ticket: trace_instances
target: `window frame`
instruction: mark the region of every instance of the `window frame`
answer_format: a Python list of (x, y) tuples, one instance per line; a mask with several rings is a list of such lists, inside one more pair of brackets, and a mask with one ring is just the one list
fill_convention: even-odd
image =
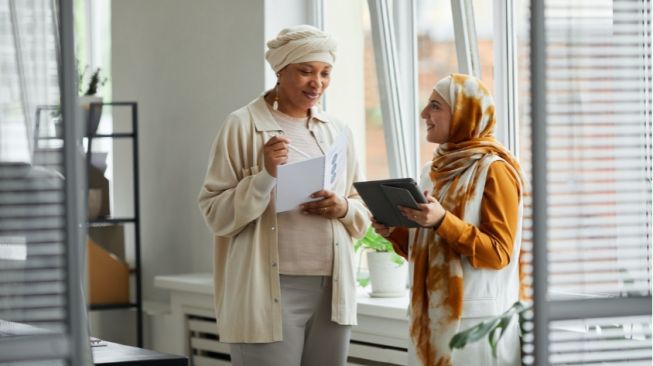
[(74, 20), (72, 0), (59, 0), (59, 13), (60, 61), (61, 108), (63, 118), (68, 118), (72, 123), (67, 124), (70, 128), (64, 128), (64, 138), (66, 142), (64, 150), (64, 168), (66, 179), (65, 187), (66, 233), (67, 261), (66, 266), (68, 289), (68, 335), (70, 344), (69, 355), (70, 363), (74, 365), (86, 363), (91, 354), (89, 339), (86, 301), (82, 289), (84, 285), (83, 277), (78, 274), (84, 273), (86, 259), (86, 211), (87, 203), (86, 195), (78, 193), (86, 190), (86, 173), (84, 159), (78, 148), (78, 142), (82, 142), (81, 118), (78, 101), (77, 71), (75, 61), (74, 28)]
[[(384, 135), (386, 143), (390, 177), (411, 177), (417, 180), (419, 172), (419, 137), (416, 116), (416, 53), (414, 0), (403, 1), (400, 5), (410, 10), (394, 12), (399, 17), (393, 17), (390, 0), (368, 0), (373, 43), (383, 120)], [(400, 59), (397, 48), (399, 38), (405, 44), (401, 47), (405, 57)], [(402, 83), (401, 69), (406, 70), (403, 80), (407, 80), (405, 76), (412, 75), (410, 81)], [(399, 35), (395, 28), (395, 24), (399, 24)], [(401, 61), (409, 64), (400, 68)], [(413, 37), (405, 43), (406, 37)]]
[(457, 52), (458, 68), (460, 73), (472, 75), (480, 79), (481, 77), (481, 70), (480, 61), (473, 8), (472, 0), (451, 0), (451, 5), (454, 30), (454, 36)]
[[(421, 171), (419, 153), (419, 105), (417, 87), (417, 69), (416, 8), (414, 0), (402, 2), (387, 0), (380, 1), (368, 0), (377, 73), (382, 104), (384, 136), (386, 141), (390, 177), (412, 177), (417, 179)], [(499, 140), (505, 143), (510, 150), (516, 151), (516, 136), (515, 125), (516, 107), (509, 111), (508, 106), (516, 106), (515, 73), (516, 57), (511, 58), (509, 52), (514, 49), (516, 36), (508, 37), (515, 28), (510, 21), (510, 26), (502, 27), (499, 44), (505, 52), (496, 52), (501, 66), (511, 61), (504, 69), (495, 68), (495, 80), (501, 80), (501, 84), (499, 99), (504, 102), (497, 106), (498, 118), (507, 118), (507, 127), (499, 129)], [(480, 77), (481, 70), (472, 0), (451, 0), (452, 13), (459, 72)], [(498, 12), (504, 19), (511, 19), (511, 13), (515, 3), (512, 0)], [(495, 12), (495, 24), (505, 24), (496, 19), (498, 14)], [(502, 0), (493, 0), (501, 4)]]
[(494, 93), (497, 123), (495, 134), (498, 140), (519, 159), (519, 144), (518, 140), (519, 132), (517, 120), (519, 100), (517, 91), (518, 69), (517, 33), (516, 16), (516, 0), (493, 0), (494, 33), (497, 35), (494, 40)]

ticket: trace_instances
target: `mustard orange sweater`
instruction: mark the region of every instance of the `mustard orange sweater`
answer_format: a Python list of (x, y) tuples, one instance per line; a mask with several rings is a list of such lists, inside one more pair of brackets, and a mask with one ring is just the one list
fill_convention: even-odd
[[(467, 223), (450, 212), (446, 212), (445, 217), (437, 229), (437, 234), (443, 238), (456, 252), (467, 257), (471, 265), (476, 268), (500, 269), (509, 264), (518, 224), (518, 212), (520, 192), (518, 183), (510, 173), (509, 168), (504, 162), (497, 162), (490, 165), (487, 177), (480, 209), (481, 222), (478, 227)], [(408, 251), (408, 230), (404, 228), (398, 228), (387, 238), (392, 242), (396, 252), (403, 257), (407, 257)]]

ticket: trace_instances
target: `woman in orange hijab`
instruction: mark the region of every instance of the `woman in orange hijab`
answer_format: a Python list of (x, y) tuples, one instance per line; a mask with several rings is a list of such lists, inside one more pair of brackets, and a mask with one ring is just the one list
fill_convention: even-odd
[(495, 359), (487, 342), (481, 341), (469, 344), (461, 350), (451, 351), (448, 344), (454, 334), (487, 319), (501, 314), (520, 298), (519, 263), (523, 181), (520, 166), (511, 153), (497, 141), (493, 135), (495, 120), (494, 102), (486, 87), (477, 79), (469, 75), (451, 74), (437, 83), (421, 115), (425, 121), (428, 141), (439, 144), (433, 160), (422, 176), (422, 184), (428, 203), (420, 205), (419, 211), (401, 206), (402, 214), (421, 225), (419, 229), (394, 228), (373, 222), (376, 231), (390, 240), (398, 253), (408, 258), (411, 265), (410, 335), (412, 346), (409, 358), (411, 365), (437, 366), (444, 365), (521, 365), (518, 325), (513, 321), (499, 343)]

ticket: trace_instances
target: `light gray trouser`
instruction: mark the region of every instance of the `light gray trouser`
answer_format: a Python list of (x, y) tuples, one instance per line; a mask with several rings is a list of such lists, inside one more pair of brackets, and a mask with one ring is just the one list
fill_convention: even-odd
[(281, 275), (282, 316), (283, 328), (283, 341), (268, 343), (230, 343), (231, 363), (235, 366), (345, 366), (346, 362), (351, 330), (351, 326), (338, 324), (331, 321), (331, 306), (332, 290), (331, 277), (319, 276), (291, 276)]

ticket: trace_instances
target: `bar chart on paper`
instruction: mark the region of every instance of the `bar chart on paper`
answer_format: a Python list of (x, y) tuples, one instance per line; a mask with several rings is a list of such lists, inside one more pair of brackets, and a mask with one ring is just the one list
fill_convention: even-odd
[(342, 174), (347, 163), (347, 142), (348, 138), (347, 133), (343, 132), (338, 137), (325, 153), (325, 155), (279, 166), (277, 172), (276, 203), (276, 212), (279, 213), (295, 209), (302, 203), (315, 200), (309, 196), (315, 192), (325, 189), (332, 189), (340, 176)]

